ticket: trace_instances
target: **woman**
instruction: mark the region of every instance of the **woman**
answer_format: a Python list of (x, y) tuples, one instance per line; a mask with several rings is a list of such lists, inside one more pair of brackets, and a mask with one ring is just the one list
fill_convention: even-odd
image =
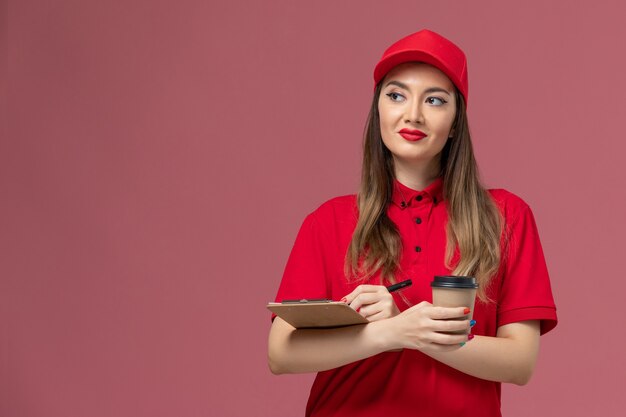
[[(307, 416), (438, 416), (449, 415), (500, 416), (500, 390), (502, 381), (522, 385), (529, 381), (538, 355), (540, 336), (556, 326), (557, 318), (547, 270), (532, 212), (524, 200), (502, 189), (484, 190), (479, 181), (466, 114), (468, 91), (466, 55), (449, 40), (426, 29), (403, 38), (388, 48), (374, 70), (375, 90), (365, 134), (361, 187), (357, 195), (337, 197), (326, 202), (305, 218), (289, 258), (276, 300), (306, 298), (342, 299), (370, 321), (367, 325), (330, 329), (295, 329), (274, 315), (269, 338), (269, 364), (273, 373), (318, 372), (307, 405)], [(433, 307), (430, 284), (434, 275), (470, 275), (476, 277), (480, 285), (471, 323), (466, 317), (467, 305), (453, 308)], [(414, 285), (390, 295), (384, 286), (410, 277)], [(462, 334), (444, 333), (457, 330), (466, 331)]]

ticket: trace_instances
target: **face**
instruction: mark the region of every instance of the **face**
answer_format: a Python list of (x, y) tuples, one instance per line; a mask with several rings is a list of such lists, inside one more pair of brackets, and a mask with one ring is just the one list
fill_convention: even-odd
[(440, 153), (452, 133), (451, 129), (456, 113), (455, 86), (444, 73), (435, 67), (425, 63), (411, 62), (396, 66), (383, 78), (381, 92), (378, 102), (382, 140), (393, 156), (397, 174), (398, 169), (405, 171), (420, 171), (439, 172)]

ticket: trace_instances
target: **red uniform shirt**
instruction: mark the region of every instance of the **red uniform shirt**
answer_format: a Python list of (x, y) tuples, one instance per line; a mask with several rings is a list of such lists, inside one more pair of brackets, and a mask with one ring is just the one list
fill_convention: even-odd
[[(478, 416), (500, 416), (500, 383), (479, 379), (456, 370), (416, 350), (405, 349), (398, 352), (387, 352), (330, 370), (318, 373), (312, 387), (306, 411), (306, 416), (448, 416), (455, 415)], [(476, 301), (473, 317), (477, 322), (471, 332), (476, 335), (495, 336), (498, 326), (525, 320), (541, 320), (541, 335), (556, 327), (557, 318), (546, 265), (533, 214), (524, 200), (505, 190), (488, 190), (505, 218), (505, 232), (509, 237), (509, 245), (503, 248), (503, 262), (486, 293), (497, 302), (491, 305)], [(344, 258), (357, 222), (358, 212), (355, 195), (334, 198), (324, 203), (305, 218), (288, 260), (276, 299), (326, 298), (338, 300), (353, 290), (359, 283), (348, 283), (343, 272)], [(452, 272), (444, 266), (447, 213), (442, 193), (443, 182), (440, 177), (423, 191), (412, 190), (395, 180), (392, 202), (388, 207), (387, 215), (398, 227), (402, 241), (401, 271), (396, 280), (412, 279), (413, 285), (392, 294), (400, 312), (424, 300), (432, 302), (431, 281), (435, 275), (448, 275)], [(380, 275), (376, 275), (367, 283), (381, 285)], [(400, 292), (411, 304), (404, 301)]]

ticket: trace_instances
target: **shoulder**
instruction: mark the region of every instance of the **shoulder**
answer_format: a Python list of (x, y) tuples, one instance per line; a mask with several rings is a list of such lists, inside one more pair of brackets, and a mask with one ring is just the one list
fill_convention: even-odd
[(531, 212), (529, 205), (519, 196), (505, 189), (487, 189), (505, 219), (507, 223), (517, 218), (526, 212)]
[(358, 219), (358, 209), (356, 201), (356, 195), (346, 195), (342, 196), (334, 197), (323, 202), (314, 210), (307, 215), (304, 222), (308, 229), (334, 239), (351, 235), (356, 227)]
[(309, 216), (314, 217), (317, 221), (324, 222), (341, 220), (356, 219), (358, 216), (358, 211), (356, 199), (356, 194), (338, 196), (327, 200), (319, 205), (314, 211), (309, 214)]

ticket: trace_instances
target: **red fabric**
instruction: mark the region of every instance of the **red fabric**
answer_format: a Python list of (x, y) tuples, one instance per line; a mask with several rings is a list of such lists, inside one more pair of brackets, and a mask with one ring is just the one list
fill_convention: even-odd
[[(398, 352), (387, 352), (331, 370), (318, 373), (311, 389), (306, 416), (438, 416), (449, 415), (500, 416), (500, 383), (475, 378), (445, 365), (416, 350), (405, 350)], [(509, 244), (503, 249), (504, 260), (499, 272), (488, 289), (488, 294), (498, 303), (487, 305), (477, 300), (473, 315), (477, 323), (472, 329), (474, 335), (496, 336), (498, 326), (514, 322), (535, 319), (541, 320), (541, 334), (546, 333), (556, 325), (557, 318), (546, 265), (532, 212), (524, 201), (507, 190), (489, 190), (504, 216)], [(286, 266), (276, 299), (323, 298), (338, 300), (353, 290), (357, 283), (347, 283), (343, 273), (344, 258), (357, 220), (356, 195), (336, 197), (327, 201), (304, 219)], [(409, 307), (403, 297), (413, 306), (424, 300), (432, 302), (430, 283), (435, 275), (446, 275), (452, 272), (444, 266), (447, 212), (442, 193), (442, 180), (438, 179), (423, 191), (415, 191), (395, 181), (392, 203), (388, 206), (388, 215), (398, 227), (402, 238), (403, 252), (399, 280), (412, 279), (413, 285), (395, 293), (393, 298), (401, 311)], [(369, 280), (373, 284), (382, 284), (378, 275)]]

